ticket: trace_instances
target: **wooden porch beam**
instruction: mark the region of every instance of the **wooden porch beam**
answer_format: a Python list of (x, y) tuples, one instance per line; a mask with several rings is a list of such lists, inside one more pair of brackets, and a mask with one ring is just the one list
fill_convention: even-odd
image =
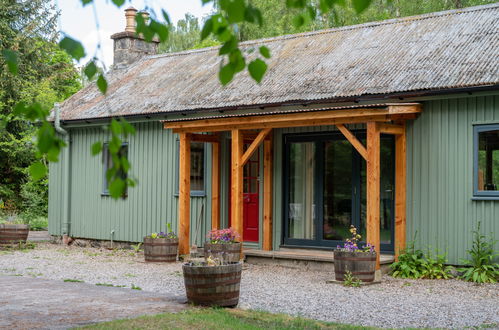
[(243, 136), (241, 130), (237, 129), (232, 129), (232, 150), (231, 156), (232, 160), (231, 168), (232, 172), (231, 189), (231, 219), (233, 228), (239, 233), (241, 242), (243, 241), (243, 167), (241, 163), (243, 152)]
[(337, 124), (336, 126), (347, 139), (355, 148), (364, 159), (367, 160), (367, 150), (364, 146), (355, 136), (351, 131), (342, 124)]
[(267, 128), (260, 131), (256, 138), (254, 140), (243, 155), (241, 161), (241, 166), (244, 166), (251, 157), (253, 154), (257, 149), (265, 138), (271, 131), (272, 130), (271, 128)]
[(381, 123), (378, 125), (380, 132), (380, 133), (397, 135), (401, 135), (405, 133), (405, 127), (402, 125), (398, 125), (385, 123)]
[[(393, 119), (387, 115), (378, 115), (380, 116), (373, 115), (373, 116), (353, 118), (322, 119), (306, 119), (299, 121), (291, 120), (293, 121), (273, 122), (255, 123), (239, 125), (228, 124), (217, 126), (213, 125), (213, 126), (189, 128), (173, 128), (173, 133), (178, 133), (185, 132), (189, 133), (210, 131), (211, 132), (230, 131), (235, 128), (243, 130), (250, 130), (270, 128), (286, 128), (293, 127), (316, 126), (343, 124), (351, 124), (371, 122), (388, 122)], [(408, 114), (403, 116), (409, 116)], [(400, 117), (396, 118), (400, 120)]]
[(213, 143), (212, 146), (212, 192), (211, 190), (212, 198), (211, 217), (212, 225), (212, 229), (220, 229), (220, 143)]
[(220, 143), (220, 136), (217, 134), (210, 134), (212, 135), (204, 134), (192, 134), (191, 137), (191, 141), (193, 142), (197, 142), (216, 143)]
[(179, 169), (179, 230), (178, 234), (179, 238), (179, 255), (185, 255), (190, 253), (190, 170), (191, 166), (190, 157), (191, 152), (190, 145), (190, 134), (186, 133), (180, 133), (180, 146)]
[(395, 243), (395, 259), (398, 260), (400, 253), (406, 246), (406, 170), (407, 172), (406, 165), (406, 143), (405, 124), (401, 126), (404, 128), (404, 133), (395, 137)]
[(375, 246), (377, 258), (376, 263), (376, 270), (380, 269), (380, 196), (380, 134), (378, 124), (374, 122), (368, 122), (367, 125), (367, 187), (367, 221), (366, 225), (367, 235), (367, 242)]
[(264, 197), (263, 214), (263, 239), (262, 246), (263, 250), (270, 251), (272, 250), (273, 242), (273, 229), (272, 206), (272, 197), (273, 193), (272, 189), (273, 185), (273, 142), (272, 135), (269, 136), (272, 138), (264, 140), (264, 182), (263, 193)]
[(183, 130), (191, 132), (231, 130), (235, 128), (242, 129), (255, 129), (285, 127), (293, 127), (342, 123), (363, 122), (378, 120), (379, 121), (385, 121), (390, 120), (392, 116), (401, 116), (417, 114), (421, 112), (421, 108), (419, 104), (407, 104), (403, 105), (365, 108), (313, 111), (306, 111), (291, 113), (271, 115), (263, 115), (239, 117), (221, 118), (206, 119), (171, 122), (164, 122), (164, 129), (170, 128), (176, 130)]

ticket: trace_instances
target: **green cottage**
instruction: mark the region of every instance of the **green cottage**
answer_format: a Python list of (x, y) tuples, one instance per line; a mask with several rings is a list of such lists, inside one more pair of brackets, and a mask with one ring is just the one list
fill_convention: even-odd
[[(191, 245), (203, 246), (206, 233), (211, 229), (231, 226), (241, 233), (247, 257), (296, 258), (315, 251), (332, 251), (347, 235), (351, 224), (383, 254), (396, 255), (417, 232), (417, 244), (422, 247), (430, 246), (448, 254), (449, 263), (458, 264), (472, 244), (471, 232), (479, 220), (485, 233), (499, 233), (499, 24), (499, 3), (464, 9), (246, 42), (240, 46), (247, 51), (265, 44), (271, 51), (267, 73), (261, 84), (257, 84), (246, 74), (239, 74), (226, 88), (220, 85), (217, 74), (221, 63), (217, 47), (156, 55), (157, 43), (149, 44), (135, 34), (133, 25), (112, 36), (115, 43), (114, 68), (108, 75), (108, 92), (104, 97), (94, 85), (87, 86), (55, 109), (54, 122), (68, 143), (59, 162), (49, 165), (49, 230), (51, 235), (68, 235), (75, 238), (138, 242), (151, 232), (165, 231), (168, 222), (180, 237), (180, 254), (187, 254)], [(125, 198), (115, 201), (109, 196), (105, 173), (111, 162), (105, 149), (102, 155), (93, 157), (90, 152), (92, 144), (110, 138), (102, 126), (115, 117), (124, 117), (136, 127), (137, 133), (122, 146), (132, 165), (130, 175), (138, 180), (138, 186), (129, 189)], [(135, 15), (134, 9), (127, 9), (127, 15)], [(251, 52), (249, 59), (256, 57), (258, 52)]]

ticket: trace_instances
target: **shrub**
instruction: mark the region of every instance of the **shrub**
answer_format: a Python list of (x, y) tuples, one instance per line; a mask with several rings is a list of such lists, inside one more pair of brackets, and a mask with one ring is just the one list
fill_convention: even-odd
[(391, 265), (393, 277), (420, 279), (447, 279), (452, 278), (451, 272), (454, 267), (445, 265), (447, 261), (446, 254), (441, 254), (433, 253), (429, 247), (426, 253), (423, 250), (415, 248), (414, 240), (408, 243), (408, 247), (400, 254), (397, 261)]
[(477, 229), (473, 231), (473, 241), (472, 248), (467, 251), (470, 256), (471, 260), (460, 260), (467, 267), (461, 268), (458, 270), (464, 273), (459, 277), (466, 281), (471, 281), (477, 283), (496, 283), (499, 278), (499, 264), (493, 260), (499, 255), (496, 253), (494, 249), (497, 240), (491, 238), (487, 238), (487, 236), (480, 233), (480, 222), (478, 222)]

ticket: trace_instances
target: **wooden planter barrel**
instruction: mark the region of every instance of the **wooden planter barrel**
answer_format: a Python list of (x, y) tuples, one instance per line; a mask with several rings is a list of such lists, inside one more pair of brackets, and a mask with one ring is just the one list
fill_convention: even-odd
[(144, 237), (144, 253), (145, 261), (150, 262), (174, 262), (177, 260), (178, 248), (178, 239), (160, 238), (152, 238)]
[(240, 261), (241, 257), (242, 247), (242, 243), (238, 242), (236, 243), (218, 244), (214, 244), (206, 242), (204, 246), (204, 253), (205, 259), (211, 255), (215, 257), (222, 258), (225, 263), (236, 263)]
[(239, 263), (217, 266), (206, 266), (206, 264), (200, 266), (196, 266), (188, 264), (183, 264), (183, 270), (184, 280), (188, 302), (198, 305), (207, 306), (233, 307), (237, 306), (239, 300), (240, 284), (242, 267), (242, 263), (238, 262)]
[(334, 251), (334, 261), (335, 279), (338, 281), (344, 281), (344, 278), (347, 272), (351, 272), (352, 276), (363, 282), (373, 282), (375, 278), (376, 252), (354, 252)]
[(0, 244), (12, 244), (21, 242), (24, 243), (26, 242), (29, 232), (29, 225), (21, 224), (0, 224)]

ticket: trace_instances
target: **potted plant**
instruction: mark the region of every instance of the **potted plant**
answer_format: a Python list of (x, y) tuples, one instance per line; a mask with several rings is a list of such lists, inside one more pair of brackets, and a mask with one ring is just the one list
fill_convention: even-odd
[(197, 305), (208, 306), (231, 307), (236, 307), (239, 301), (240, 284), (242, 269), (242, 262), (229, 262), (223, 258), (221, 253), (219, 258), (211, 255), (206, 258), (206, 261), (198, 262), (194, 261), (188, 262), (183, 265), (183, 269), (184, 281), (188, 302)]
[(225, 229), (218, 229), (212, 230), (207, 234), (208, 241), (204, 246), (204, 251), (205, 261), (208, 257), (213, 256), (217, 258), (221, 258), (224, 262), (233, 263), (237, 262), (241, 259), (242, 251), (242, 243), (237, 241), (240, 236), (235, 230), (231, 228)]
[(0, 244), (7, 244), (26, 243), (29, 232), (29, 224), (24, 224), (15, 218), (15, 216), (10, 216), (5, 222), (0, 219)]
[(176, 234), (172, 231), (169, 222), (167, 225), (167, 232), (153, 233), (145, 237), (143, 245), (144, 247), (144, 253), (145, 261), (150, 262), (174, 262), (177, 260), (178, 248), (178, 238)]
[(358, 245), (361, 238), (361, 235), (357, 233), (357, 229), (352, 225), (350, 228), (351, 238), (346, 240), (342, 248), (339, 244), (334, 252), (334, 261), (335, 279), (338, 281), (344, 281), (346, 273), (354, 277), (363, 282), (373, 282), (375, 278), (376, 256), (375, 247), (368, 243), (362, 247)]

